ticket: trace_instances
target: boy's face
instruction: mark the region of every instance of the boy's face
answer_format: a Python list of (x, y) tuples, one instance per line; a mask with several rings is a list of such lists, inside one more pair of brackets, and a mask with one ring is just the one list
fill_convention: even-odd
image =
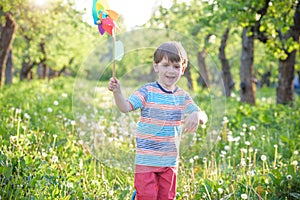
[(165, 56), (159, 63), (154, 63), (154, 70), (157, 74), (158, 72), (158, 80), (159, 84), (163, 86), (166, 89), (171, 90), (171, 91), (175, 89), (176, 84), (184, 73), (185, 68), (183, 67), (182, 63), (173, 62), (173, 63), (169, 61)]

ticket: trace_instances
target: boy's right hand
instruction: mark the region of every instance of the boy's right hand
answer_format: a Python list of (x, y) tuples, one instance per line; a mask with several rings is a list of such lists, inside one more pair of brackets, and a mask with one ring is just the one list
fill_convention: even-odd
[(120, 81), (117, 79), (113, 77), (111, 78), (110, 79), (108, 85), (108, 89), (113, 92), (119, 92), (120, 90)]

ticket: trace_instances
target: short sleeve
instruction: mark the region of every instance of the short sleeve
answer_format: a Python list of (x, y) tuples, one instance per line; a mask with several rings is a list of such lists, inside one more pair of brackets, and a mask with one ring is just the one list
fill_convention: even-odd
[(185, 107), (184, 112), (185, 114), (189, 114), (197, 111), (200, 111), (200, 109), (195, 103), (188, 93), (186, 93), (185, 100)]
[(128, 99), (129, 102), (132, 106), (133, 110), (140, 109), (138, 108), (143, 108), (145, 104), (147, 98), (148, 92), (147, 88), (148, 87), (144, 86), (142, 87), (133, 93)]

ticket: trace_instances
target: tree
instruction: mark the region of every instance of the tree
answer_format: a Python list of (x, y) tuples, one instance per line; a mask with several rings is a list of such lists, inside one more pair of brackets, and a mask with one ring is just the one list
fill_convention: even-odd
[(15, 20), (10, 12), (5, 12), (3, 9), (2, 5), (0, 5), (0, 17), (4, 15), (5, 17), (5, 24), (3, 27), (1, 23), (0, 24), (1, 29), (0, 34), (1, 34), (0, 37), (0, 86), (2, 86), (4, 85), (5, 75), (6, 70), (7, 60), (9, 56), (9, 52), (11, 51), (16, 29), (16, 24)]
[[(277, 51), (282, 52), (279, 55), (279, 68), (277, 93), (277, 97), (276, 102), (279, 104), (293, 104), (293, 100), (294, 92), (293, 83), (297, 50), (299, 49), (300, 25), (300, 1), (296, 1), (289, 5), (289, 8), (283, 13), (282, 17), (286, 16), (287, 17), (293, 15), (292, 20), (288, 20), (286, 25), (280, 25), (277, 30), (279, 42)], [(279, 18), (273, 13), (272, 13), (274, 18)]]

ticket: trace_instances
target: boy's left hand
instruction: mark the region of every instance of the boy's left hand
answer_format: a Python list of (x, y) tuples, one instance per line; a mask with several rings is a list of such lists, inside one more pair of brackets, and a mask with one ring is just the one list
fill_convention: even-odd
[(183, 131), (186, 132), (190, 133), (195, 132), (198, 128), (199, 124), (204, 125), (207, 121), (207, 116), (205, 112), (204, 111), (200, 111), (198, 112), (194, 112), (187, 116), (185, 120), (184, 121)]

